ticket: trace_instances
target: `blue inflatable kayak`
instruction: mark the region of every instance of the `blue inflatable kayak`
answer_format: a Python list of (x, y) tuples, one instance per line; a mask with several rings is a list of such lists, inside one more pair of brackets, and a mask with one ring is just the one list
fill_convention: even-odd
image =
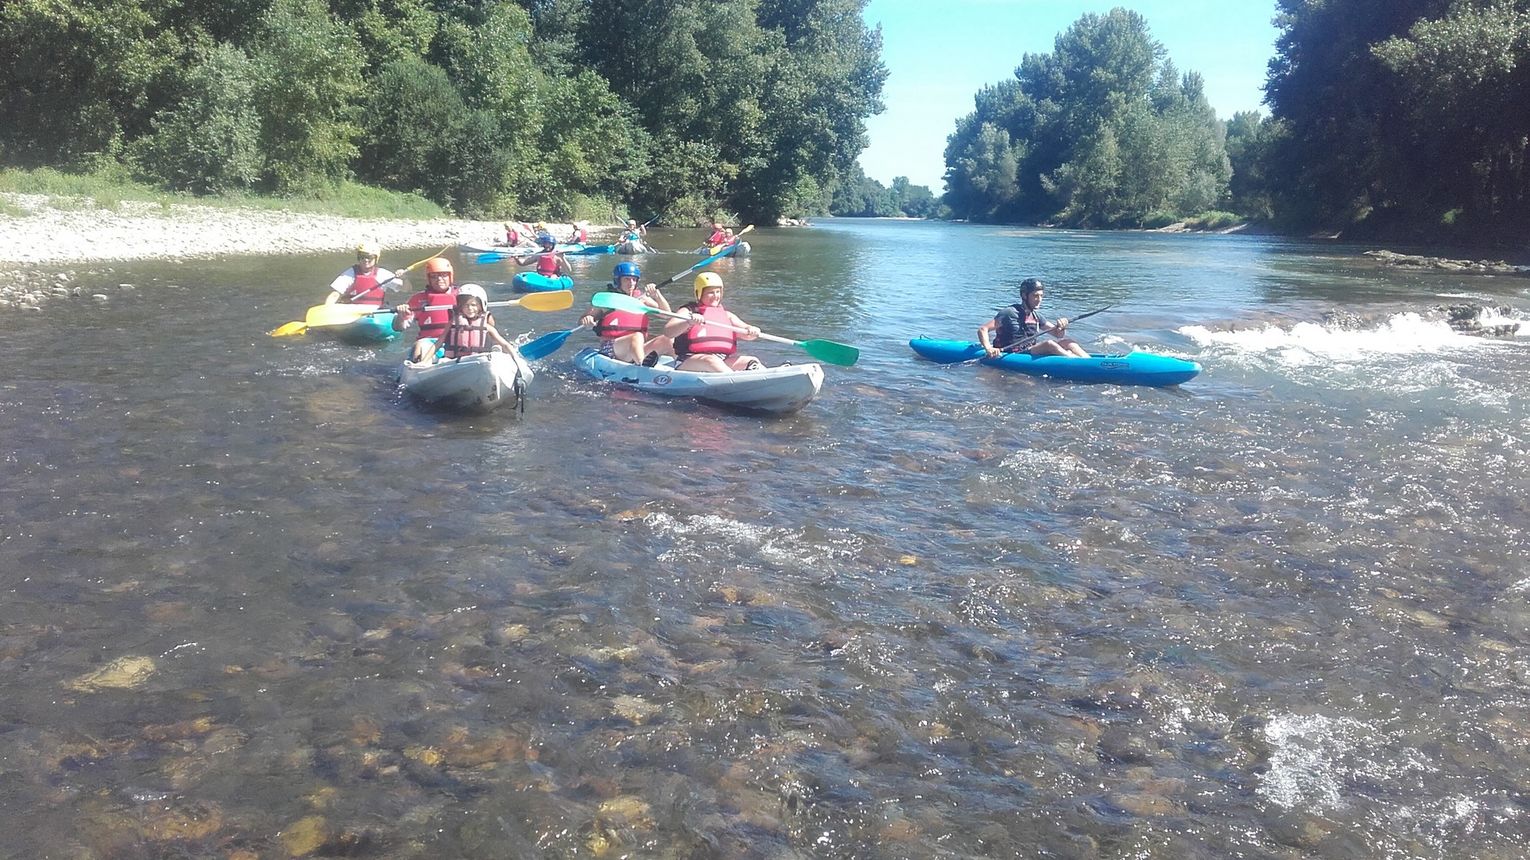
[(354, 345), (374, 345), (388, 342), (398, 337), (399, 333), (392, 328), (396, 314), (389, 312), (363, 316), (354, 322), (343, 325), (325, 327), (321, 330), (330, 332), (335, 337), (343, 342)]
[(981, 364), (1005, 370), (1073, 382), (1152, 386), (1156, 387), (1178, 385), (1190, 380), (1200, 373), (1201, 367), (1197, 362), (1137, 351), (1119, 355), (1094, 354), (1087, 358), (1053, 356), (1035, 357), (1022, 353), (1011, 353), (992, 359), (984, 357), (984, 352), (977, 342), (918, 338), (910, 341), (910, 346), (920, 357), (943, 364), (957, 363), (979, 358)]
[(540, 292), (566, 290), (571, 289), (573, 285), (572, 279), (566, 276), (550, 277), (530, 272), (523, 272), (515, 275), (512, 280), (512, 289), (517, 292)]

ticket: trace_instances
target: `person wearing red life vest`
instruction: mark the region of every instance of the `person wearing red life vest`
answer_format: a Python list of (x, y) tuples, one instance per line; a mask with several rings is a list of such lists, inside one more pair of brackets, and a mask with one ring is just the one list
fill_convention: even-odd
[(348, 303), (380, 307), (386, 303), (386, 289), (390, 284), (399, 282), (394, 272), (378, 267), (379, 249), (375, 243), (363, 242), (356, 246), (357, 262), (334, 279), (330, 286), (332, 292), (326, 297), (325, 304)]
[(666, 325), (665, 334), (672, 338), (676, 356), (681, 359), (678, 370), (701, 372), (726, 372), (732, 370), (752, 370), (765, 367), (755, 356), (738, 354), (737, 341), (740, 336), (747, 340), (756, 339), (761, 331), (727, 310), (722, 303), (724, 287), (721, 277), (712, 272), (702, 272), (695, 280), (696, 303), (686, 306), (690, 311), (690, 319), (677, 319)]
[(723, 244), (727, 241), (727, 234), (718, 220), (714, 219), (710, 222), (712, 230), (705, 243), (705, 248), (711, 248)]
[(509, 222), (505, 222), (504, 226), (506, 231), (504, 245), (510, 247), (514, 247), (520, 245), (521, 234), (518, 228)]
[(451, 263), (444, 258), (434, 257), (425, 263), (426, 290), (415, 293), (403, 304), (397, 305), (393, 328), (402, 332), (412, 323), (417, 323), (419, 329), (413, 349), (413, 361), (420, 362), (426, 356), (434, 353), (436, 341), (448, 326), (457, 295)]
[(550, 234), (542, 233), (537, 238), (537, 242), (543, 249), (542, 253), (514, 258), (517, 265), (524, 266), (535, 264), (537, 268), (537, 274), (552, 278), (563, 276), (572, 277), (572, 270), (566, 259), (555, 251), (556, 241)]
[(466, 284), (457, 289), (456, 307), (451, 311), (447, 326), (436, 340), (437, 349), (427, 354), (426, 361), (450, 360), (490, 351), (496, 346), (508, 353), (514, 347), (498, 331), (492, 315), (487, 310), (487, 296), (484, 288), (476, 284)]
[[(582, 325), (594, 327), (594, 333), (602, 339), (600, 349), (601, 353), (630, 363), (652, 366), (660, 354), (674, 354), (670, 338), (660, 335), (651, 339), (647, 337), (647, 314), (592, 307), (580, 321)], [(639, 300), (645, 305), (669, 312), (672, 308), (654, 283), (640, 286), (641, 269), (635, 262), (625, 261), (617, 264), (613, 270), (613, 281), (601, 290), (626, 295)]]

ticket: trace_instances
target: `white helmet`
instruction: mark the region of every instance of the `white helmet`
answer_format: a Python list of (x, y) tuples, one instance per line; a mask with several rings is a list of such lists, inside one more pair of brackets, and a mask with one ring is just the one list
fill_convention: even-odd
[(482, 286), (475, 284), (465, 284), (458, 287), (458, 296), (459, 300), (464, 297), (476, 297), (487, 307), (488, 300), (486, 292)]

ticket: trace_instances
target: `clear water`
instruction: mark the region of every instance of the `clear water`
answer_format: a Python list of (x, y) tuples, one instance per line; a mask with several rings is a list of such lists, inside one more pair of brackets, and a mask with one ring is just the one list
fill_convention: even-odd
[[(605, 390), (569, 369), (579, 337), (541, 364), (526, 413), (461, 418), (418, 410), (393, 382), (403, 344), (367, 349), (264, 333), (302, 313), (345, 260), (315, 257), (97, 267), (80, 278), (109, 302), (62, 301), (0, 319), (9, 350), (0, 390), (0, 812), (9, 823), (0, 857), (331, 856), (385, 857), (1520, 857), (1530, 831), (1530, 681), (1526, 510), (1530, 345), (1465, 338), (1416, 312), (1458, 301), (1528, 308), (1528, 280), (1389, 272), (1340, 247), (1262, 238), (1068, 232), (917, 223), (833, 221), (808, 230), (755, 231), (753, 257), (719, 264), (732, 310), (771, 333), (860, 345), (859, 365), (827, 368), (824, 393), (801, 413), (773, 420)], [(913, 360), (909, 336), (966, 337), (1031, 274), (1046, 280), (1053, 315), (1115, 305), (1072, 331), (1094, 350), (1150, 349), (1201, 361), (1205, 373), (1179, 390), (1080, 386)], [(92, 686), (78, 679), (130, 656), (153, 664), (134, 689)], [(580, 308), (560, 313), (497, 312), (508, 335), (572, 327)], [(641, 259), (650, 275), (671, 275), (698, 259), (671, 252)], [(508, 267), (458, 267), (507, 298)], [(578, 258), (582, 298), (614, 261)], [(699, 235), (656, 233), (659, 248), (693, 247)], [(768, 361), (806, 360), (790, 347), (758, 345)], [(1359, 324), (1323, 323), (1326, 310), (1351, 311)]]

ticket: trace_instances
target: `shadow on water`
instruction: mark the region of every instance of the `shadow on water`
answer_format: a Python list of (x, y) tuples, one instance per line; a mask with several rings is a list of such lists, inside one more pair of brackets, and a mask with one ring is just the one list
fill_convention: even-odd
[[(768, 331), (861, 346), (855, 368), (827, 368), (824, 393), (802, 413), (769, 420), (609, 390), (568, 366), (580, 338), (540, 364), (526, 413), (456, 418), (415, 409), (395, 384), (404, 343), (369, 349), (263, 333), (302, 314), (346, 260), (321, 257), (111, 265), (80, 276), (108, 302), (60, 301), (0, 320), (13, 349), (0, 390), (0, 684), (0, 805), (13, 825), (6, 856), (633, 856), (672, 857), (1145, 856), (1515, 856), (1524, 840), (1527, 600), (1525, 346), (1469, 340), (1396, 313), (1461, 290), (1524, 306), (1524, 287), (1403, 275), (1300, 243), (1261, 238), (1089, 233), (925, 223), (830, 221), (810, 230), (756, 230), (754, 257), (719, 264), (733, 309)], [(1176, 390), (1071, 385), (913, 360), (909, 336), (967, 336), (1031, 274), (1047, 279), (1052, 314), (1116, 304), (1075, 332), (1099, 348), (1158, 347), (1202, 361), (1204, 375)], [(569, 312), (496, 314), (508, 333), (567, 329), (615, 260), (598, 257), (578, 267), (578, 302)], [(1336, 304), (1371, 320), (1358, 330), (1302, 327)], [(700, 259), (671, 252), (640, 258), (660, 278)], [(802, 360), (792, 347), (760, 345), (769, 361)], [(657, 233), (663, 248), (697, 237)]]

